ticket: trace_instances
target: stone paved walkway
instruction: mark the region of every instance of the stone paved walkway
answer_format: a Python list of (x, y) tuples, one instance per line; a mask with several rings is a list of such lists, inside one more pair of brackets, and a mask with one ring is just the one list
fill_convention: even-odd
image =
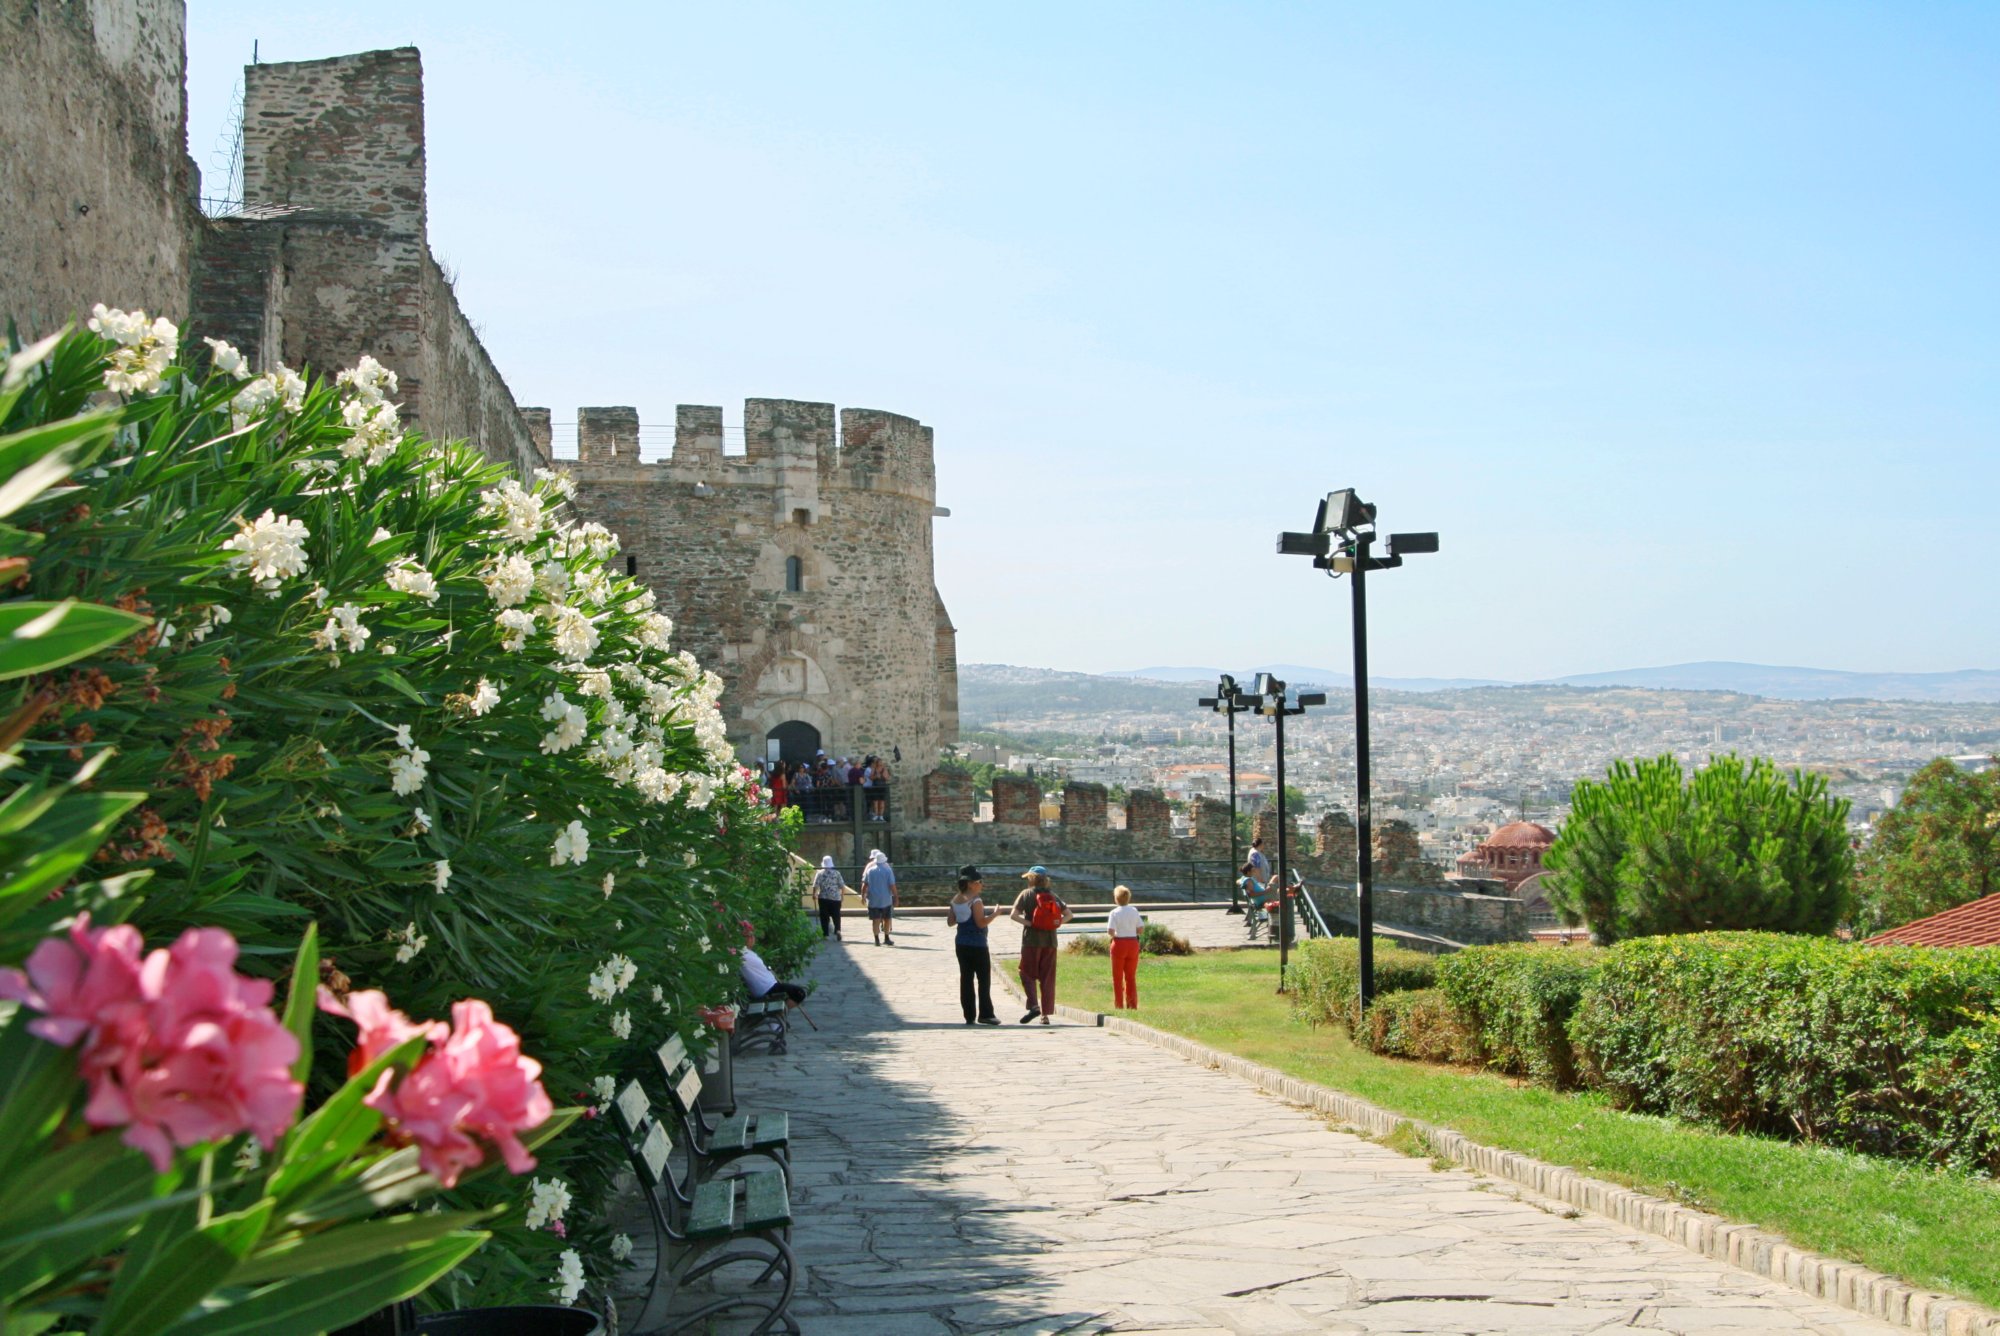
[(1344, 1133), (1233, 1078), (1103, 1030), (1070, 1024), (1021, 1027), (1010, 997), (998, 1030), (961, 1024), (950, 941), (941, 922), (908, 921), (893, 949), (854, 939), (821, 953), (811, 1010), (820, 1031), (796, 1025), (789, 1055), (739, 1061), (736, 1086), (745, 1106), (790, 1109), (794, 1142), (796, 1245), (808, 1271), (794, 1308), (809, 1336), (876, 1336), (971, 1332), (1376, 1333), (1802, 1332), (1858, 1336), (1895, 1330), (1595, 1217), (1571, 1218), (1519, 1198), (1514, 1186), (1443, 1171)]

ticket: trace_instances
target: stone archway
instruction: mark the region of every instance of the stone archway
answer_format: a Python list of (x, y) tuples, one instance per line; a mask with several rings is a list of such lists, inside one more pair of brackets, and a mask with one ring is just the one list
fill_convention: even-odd
[(776, 751), (775, 759), (790, 762), (810, 763), (823, 744), (820, 730), (810, 723), (794, 719), (775, 724), (766, 732), (766, 754), (768, 759), (772, 750)]

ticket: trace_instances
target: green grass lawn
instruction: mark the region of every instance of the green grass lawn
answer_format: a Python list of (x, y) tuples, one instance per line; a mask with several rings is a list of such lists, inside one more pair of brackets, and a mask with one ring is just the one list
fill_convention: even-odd
[[(1502, 1076), (1377, 1056), (1353, 1044), (1337, 1026), (1313, 1027), (1290, 1017), (1287, 998), (1276, 995), (1277, 957), (1273, 951), (1233, 951), (1174, 958), (1146, 956), (1138, 969), (1142, 1008), (1133, 1018), (1501, 1148), (1522, 1152), (1784, 1235), (1798, 1245), (1892, 1273), (1920, 1285), (2000, 1306), (2000, 1184), (1838, 1150), (1710, 1131), (1660, 1118), (1619, 1112), (1594, 1095), (1560, 1093)], [(1111, 1006), (1108, 961), (1064, 955), (1063, 1002), (1106, 1012)]]

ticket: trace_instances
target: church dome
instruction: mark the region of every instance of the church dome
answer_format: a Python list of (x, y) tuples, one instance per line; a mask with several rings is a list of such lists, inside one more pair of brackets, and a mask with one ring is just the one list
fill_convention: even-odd
[(1552, 845), (1557, 838), (1554, 832), (1539, 824), (1525, 821), (1518, 821), (1501, 827), (1484, 843), (1489, 846), (1502, 847), (1537, 847), (1545, 849)]

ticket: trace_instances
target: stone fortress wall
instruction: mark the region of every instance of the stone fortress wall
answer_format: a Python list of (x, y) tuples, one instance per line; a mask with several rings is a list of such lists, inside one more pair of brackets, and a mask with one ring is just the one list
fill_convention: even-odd
[(184, 319), (202, 220), (198, 207), (198, 173), (186, 150), (185, 73), (185, 5), (182, 0), (122, 0), (118, 3), (35, 3), (7, 0), (0, 10), (0, 112), (7, 142), (0, 156), (0, 318), (14, 317), (25, 337), (50, 333), (100, 301)]
[[(677, 624), (678, 641), (724, 677), (729, 736), (743, 755), (764, 756), (767, 734), (785, 724), (810, 725), (821, 748), (835, 755), (888, 755), (900, 793), (913, 793), (957, 731), (955, 636), (934, 583), (932, 525), (936, 507), (932, 430), (911, 418), (879, 411), (787, 400), (753, 399), (744, 405), (744, 454), (724, 455), (722, 408), (682, 405), (677, 410), (672, 454), (654, 463), (640, 460), (638, 413), (628, 406), (578, 410), (578, 459), (564, 463), (577, 486), (576, 510), (616, 532), (630, 572), (651, 586)], [(547, 441), (549, 410), (525, 409), (536, 435)]]

